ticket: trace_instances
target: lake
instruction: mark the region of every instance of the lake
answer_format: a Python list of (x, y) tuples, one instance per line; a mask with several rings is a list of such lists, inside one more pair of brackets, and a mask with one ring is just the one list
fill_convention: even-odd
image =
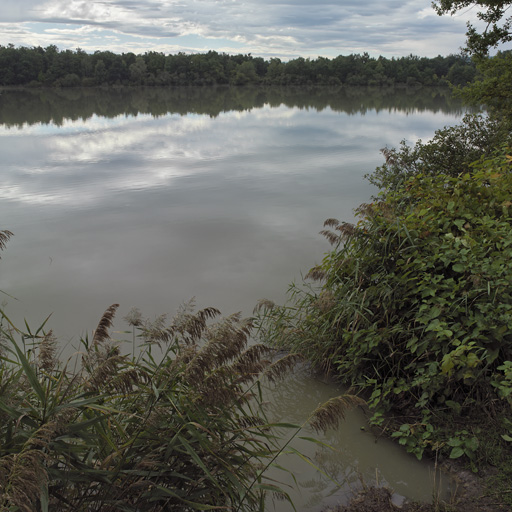
[[(51, 314), (47, 324), (65, 346), (76, 346), (78, 338), (93, 330), (107, 306), (120, 303), (116, 330), (126, 330), (121, 319), (134, 305), (150, 318), (166, 313), (172, 316), (181, 303), (195, 297), (198, 307), (214, 306), (226, 314), (238, 311), (249, 316), (260, 298), (283, 302), (289, 283), (299, 280), (331, 247), (318, 233), (329, 216), (352, 222), (354, 209), (378, 192), (363, 177), (384, 161), (379, 149), (431, 138), (437, 128), (457, 123), (465, 111), (448, 91), (435, 89), (397, 90), (325, 88), (301, 89), (215, 88), (133, 89), (4, 90), (0, 96), (0, 150), (2, 154), (0, 196), (0, 228), (14, 232), (0, 261), (3, 310), (18, 323), (26, 320), (34, 329)], [(345, 458), (322, 456), (332, 476), (349, 481), (341, 491), (329, 481), (304, 471), (302, 490), (298, 498), (298, 510), (317, 510), (330, 492), (332, 503), (346, 496), (358, 480), (388, 482), (400, 495), (430, 500), (429, 469), (382, 440), (376, 444), (370, 434), (360, 431), (365, 419), (357, 413), (340, 436), (330, 435), (328, 440)], [(307, 375), (292, 376), (274, 398), (282, 414), (297, 422), (321, 401), (338, 392), (333, 385)], [(299, 395), (299, 404), (289, 397)]]

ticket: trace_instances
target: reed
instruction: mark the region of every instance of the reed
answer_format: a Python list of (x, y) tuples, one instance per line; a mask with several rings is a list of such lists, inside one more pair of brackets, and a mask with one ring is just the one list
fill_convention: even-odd
[(262, 500), (262, 485), (249, 486), (257, 476), (257, 464), (276, 449), (250, 387), (272, 363), (264, 357), (269, 351), (261, 347), (246, 347), (251, 324), (235, 316), (207, 324), (216, 311), (207, 310), (177, 316), (171, 324), (158, 332), (140, 329), (146, 348), (156, 343), (165, 344), (164, 358), (156, 362), (148, 349), (138, 360), (120, 354), (119, 346), (110, 339), (109, 330), (118, 305), (111, 305), (102, 317), (90, 342), (82, 339), (80, 368), (74, 372), (55, 358), (55, 341), (50, 333), (34, 340), (35, 349), (25, 354), (15, 336), (17, 331), (4, 313), (3, 320), (11, 329), (3, 329), (3, 336), (8, 343), (1, 359), (0, 430), (0, 510), (121, 510), (254, 509)]
[[(275, 350), (261, 344), (249, 344), (254, 322), (237, 314), (222, 318), (214, 307), (195, 312), (191, 303), (184, 305), (169, 322), (164, 315), (149, 323), (136, 309), (124, 319), (133, 327), (132, 354), (123, 356), (119, 344), (111, 339), (110, 334), (118, 303), (107, 308), (91, 338), (81, 338), (79, 351), (66, 362), (57, 357), (57, 342), (51, 330), (45, 333), (45, 322), (35, 330), (17, 328), (4, 311), (0, 312), (0, 511), (118, 511), (225, 510), (241, 511), (263, 510), (267, 492), (290, 499), (276, 482), (267, 480), (264, 474), (300, 431), (300, 425), (270, 423), (262, 409), (261, 381), (275, 382), (295, 367), (299, 357), (293, 353), (278, 358)], [(346, 408), (359, 403), (357, 398), (328, 402), (309, 418), (316, 429), (334, 426)], [(0, 230), (0, 250), (13, 234)], [(287, 441), (277, 434), (284, 427), (293, 430)], [(135, 355), (135, 338), (142, 350)], [(156, 346), (161, 351), (156, 358)]]
[[(81, 364), (75, 366), (56, 357), (56, 341), (51, 332), (36, 335), (18, 330), (3, 311), (2, 337), (5, 341), (5, 352), (0, 357), (0, 510), (146, 511), (191, 510), (263, 510), (265, 493), (288, 496), (274, 481), (266, 481), (264, 474), (289, 444), (276, 434), (276, 427), (292, 429), (291, 440), (300, 430), (300, 426), (269, 423), (263, 411), (259, 386), (262, 380), (276, 381), (296, 365), (299, 356), (289, 354), (277, 359), (274, 350), (261, 344), (248, 345), (253, 322), (237, 315), (216, 319), (218, 312), (212, 308), (193, 313), (185, 309), (168, 324), (138, 321), (139, 337), (144, 351), (137, 357), (121, 355), (120, 348), (108, 335), (118, 305), (107, 308), (90, 342), (87, 338), (81, 340)], [(347, 408), (360, 402), (348, 399), (329, 402), (310, 417), (314, 428), (333, 427)], [(155, 358), (151, 350), (157, 344), (163, 351), (163, 357)], [(24, 351), (19, 337), (32, 342), (30, 351)]]

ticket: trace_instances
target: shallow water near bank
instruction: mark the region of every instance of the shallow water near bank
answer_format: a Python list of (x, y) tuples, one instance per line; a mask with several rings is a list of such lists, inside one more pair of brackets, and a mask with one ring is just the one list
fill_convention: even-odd
[[(447, 91), (423, 90), (314, 89), (310, 90), (252, 89), (151, 89), (116, 90), (4, 91), (0, 98), (0, 148), (3, 160), (0, 210), (1, 228), (15, 232), (0, 261), (4, 310), (20, 326), (25, 318), (34, 329), (46, 319), (68, 354), (78, 346), (78, 337), (92, 332), (105, 309), (112, 303), (120, 303), (115, 338), (132, 340), (121, 318), (135, 305), (151, 318), (164, 313), (172, 316), (180, 303), (196, 296), (198, 307), (214, 306), (226, 314), (241, 310), (246, 317), (261, 297), (283, 302), (288, 285), (320, 261), (329, 244), (317, 233), (328, 216), (352, 222), (354, 209), (376, 192), (362, 177), (383, 162), (380, 148), (431, 137), (437, 128), (457, 122), (464, 112)], [(333, 450), (296, 438), (294, 446), (313, 460), (327, 477), (294, 455), (282, 458), (300, 485), (298, 492), (290, 475), (287, 480), (298, 510), (319, 510), (322, 506), (344, 500), (361, 482), (387, 484), (403, 497), (431, 501), (432, 466), (417, 461), (383, 438), (376, 440), (367, 429), (363, 412), (353, 411), (337, 432), (329, 432), (323, 439)], [(315, 407), (340, 391), (335, 385), (299, 371), (275, 389), (267, 409), (277, 420), (302, 424)], [(275, 510), (287, 510), (285, 502), (277, 502)]]
[[(331, 380), (313, 373), (306, 367), (302, 367), (269, 392), (267, 411), (272, 420), (291, 422), (305, 426), (292, 442), (291, 446), (309, 459), (309, 463), (294, 453), (283, 455), (276, 463), (293, 471), (293, 476), (276, 469), (269, 470), (269, 474), (278, 481), (285, 483), (283, 487), (290, 495), (298, 511), (319, 512), (329, 506), (347, 504), (352, 495), (366, 486), (383, 486), (392, 490), (394, 503), (400, 505), (405, 499), (421, 502), (432, 502), (434, 495), (449, 501), (451, 491), (449, 477), (441, 474), (432, 461), (418, 461), (416, 457), (399, 448), (396, 443), (372, 430), (367, 421), (367, 410), (361, 407), (349, 411), (337, 430), (331, 429), (324, 434), (313, 431), (307, 424), (308, 414), (331, 398), (347, 391)], [(285, 511), (294, 509), (288, 502), (269, 498), (267, 505), (269, 510)], [(294, 430), (283, 429), (283, 438), (289, 438), (295, 434)], [(321, 443), (310, 442), (312, 436)]]

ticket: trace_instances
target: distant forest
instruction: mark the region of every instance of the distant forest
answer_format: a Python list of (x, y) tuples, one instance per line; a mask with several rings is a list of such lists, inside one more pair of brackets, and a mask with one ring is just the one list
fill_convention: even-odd
[(202, 54), (190, 54), (180, 53), (167, 55), (157, 52), (147, 52), (142, 55), (131, 53), (116, 54), (109, 51), (99, 51), (89, 54), (80, 49), (59, 51), (55, 44), (47, 47), (18, 47), (11, 44), (0, 47), (0, 86), (50, 86), (63, 87), (117, 85), (173, 86), (192, 85), (245, 85), (254, 84), (277, 85), (349, 85), (353, 86), (434, 85), (463, 85), (475, 79), (476, 69), (471, 60), (459, 55), (440, 56), (433, 58), (410, 56), (397, 58), (371, 57), (367, 53), (336, 57), (332, 59), (320, 57), (313, 59), (298, 58), (285, 62), (277, 58), (265, 59), (250, 55), (230, 55), (213, 51)]

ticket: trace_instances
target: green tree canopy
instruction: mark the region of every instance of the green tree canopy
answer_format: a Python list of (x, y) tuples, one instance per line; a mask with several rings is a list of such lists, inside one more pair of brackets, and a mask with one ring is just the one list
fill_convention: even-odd
[(501, 44), (507, 42), (512, 41), (512, 16), (505, 16), (505, 14), (512, 4), (511, 2), (500, 0), (436, 0), (432, 3), (434, 8), (439, 15), (449, 14), (453, 15), (462, 9), (477, 6), (481, 9), (477, 14), (478, 19), (485, 23), (485, 27), (483, 31), (479, 32), (472, 24), (468, 23), (467, 40), (467, 46), (466, 50), (471, 54), (478, 55), (487, 55), (490, 48), (495, 48)]

